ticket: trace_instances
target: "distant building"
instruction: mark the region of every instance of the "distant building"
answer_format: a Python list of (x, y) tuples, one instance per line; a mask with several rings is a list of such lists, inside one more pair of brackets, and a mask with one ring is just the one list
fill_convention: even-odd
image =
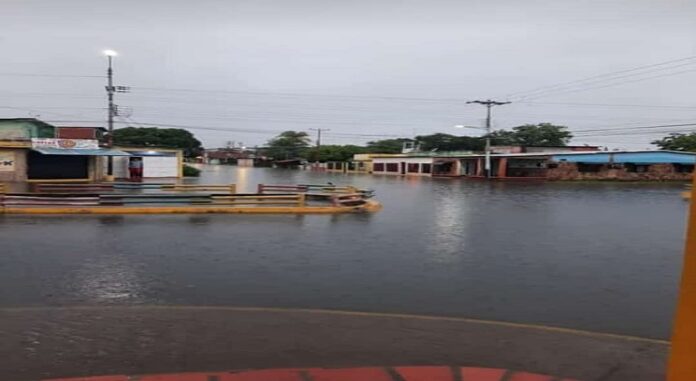
[(70, 127), (62, 126), (60, 127), (55, 127), (55, 137), (61, 139), (88, 139), (97, 140), (102, 142), (108, 129), (101, 127)]
[(255, 151), (244, 148), (229, 148), (205, 149), (203, 156), (203, 162), (210, 164), (237, 164), (243, 166), (249, 166), (249, 159), (251, 159), (253, 164), (253, 160), (255, 157)]
[[(652, 181), (687, 180), (691, 178), (696, 162), (696, 153), (675, 151), (587, 151), (583, 149), (547, 150), (540, 147), (528, 147), (527, 152), (515, 153), (495, 153), (491, 155), (491, 177), (497, 179), (585, 180), (639, 180)], [(422, 153), (418, 154), (386, 155), (372, 155), (372, 173), (377, 174), (403, 176), (435, 176), (481, 178), (485, 177), (484, 170), (485, 155), (478, 153)]]

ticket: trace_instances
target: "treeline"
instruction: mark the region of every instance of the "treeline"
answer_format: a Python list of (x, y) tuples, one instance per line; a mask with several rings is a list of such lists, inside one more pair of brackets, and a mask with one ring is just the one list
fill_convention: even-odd
[[(485, 137), (460, 136), (442, 133), (418, 136), (413, 139), (403, 138), (379, 140), (368, 142), (365, 146), (351, 145), (323, 145), (319, 147), (310, 147), (311, 141), (310, 137), (306, 132), (286, 131), (269, 141), (263, 153), (266, 156), (272, 157), (278, 160), (299, 158), (311, 161), (343, 161), (348, 160), (356, 154), (367, 153), (401, 153), (404, 142), (416, 142), (423, 151), (483, 151), (485, 146)], [(566, 127), (545, 123), (535, 125), (526, 125), (515, 127), (510, 131), (502, 130), (494, 131), (490, 135), (493, 145), (558, 146), (566, 146), (573, 137)]]

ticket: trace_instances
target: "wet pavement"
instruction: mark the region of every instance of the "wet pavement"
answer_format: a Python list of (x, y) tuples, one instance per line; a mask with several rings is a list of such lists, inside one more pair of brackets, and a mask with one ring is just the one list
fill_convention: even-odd
[[(194, 307), (78, 307), (74, 308), (39, 308), (3, 310), (0, 347), (4, 359), (0, 364), (0, 379), (20, 381), (93, 375), (143, 374), (281, 368), (423, 365), (470, 366), (511, 369), (588, 381), (655, 381), (664, 379), (664, 362), (669, 345), (659, 341), (464, 319), (445, 319), (375, 314), (291, 310)], [(176, 379), (183, 381), (206, 381), (212, 378), (191, 376)], [(551, 381), (551, 378), (520, 378), (520, 380)], [(317, 378), (317, 380), (345, 380), (345, 377)], [(381, 380), (367, 377), (364, 381)]]

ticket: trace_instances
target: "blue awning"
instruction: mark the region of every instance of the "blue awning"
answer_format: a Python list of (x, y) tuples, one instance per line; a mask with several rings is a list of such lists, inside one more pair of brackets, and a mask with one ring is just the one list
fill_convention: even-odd
[(117, 150), (111, 149), (69, 149), (47, 148), (33, 148), (33, 150), (46, 155), (70, 155), (93, 156), (131, 156), (130, 154), (124, 151)]

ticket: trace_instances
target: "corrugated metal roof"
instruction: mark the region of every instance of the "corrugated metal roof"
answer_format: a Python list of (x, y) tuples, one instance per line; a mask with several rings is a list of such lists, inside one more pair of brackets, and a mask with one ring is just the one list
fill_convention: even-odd
[(641, 152), (606, 152), (596, 153), (589, 155), (580, 155), (558, 154), (552, 155), (552, 159), (556, 161), (576, 162), (598, 164), (617, 163), (652, 164), (661, 163), (684, 164), (692, 164), (696, 163), (696, 156), (694, 153), (669, 151), (645, 151)]
[(47, 155), (70, 155), (93, 156), (131, 156), (131, 154), (123, 151), (111, 149), (69, 149), (47, 148), (33, 148), (33, 150)]

